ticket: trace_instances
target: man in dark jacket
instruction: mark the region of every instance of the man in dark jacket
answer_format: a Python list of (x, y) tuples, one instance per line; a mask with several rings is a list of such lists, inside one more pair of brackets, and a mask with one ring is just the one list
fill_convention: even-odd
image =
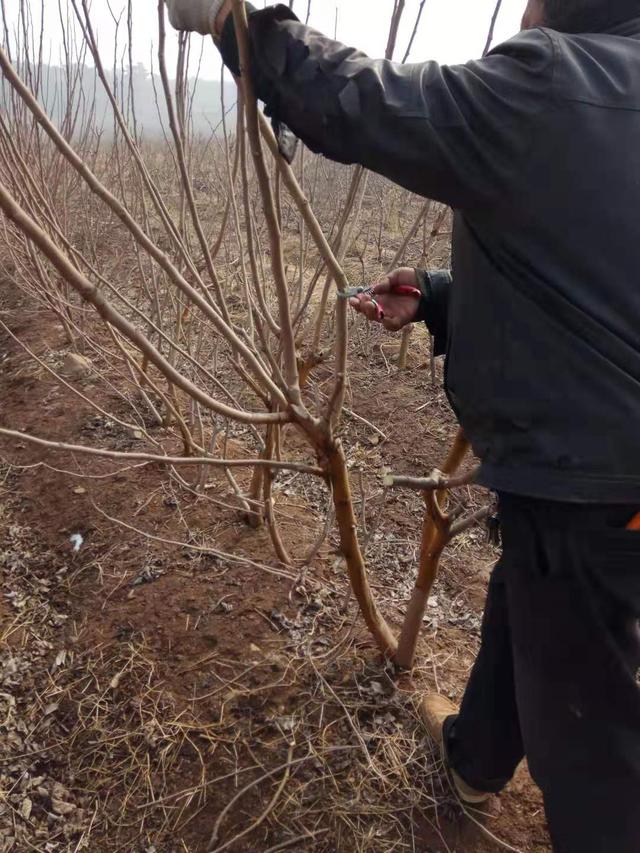
[[(390, 329), (424, 318), (446, 354), (446, 386), (449, 399), (481, 463), (480, 483), (499, 493), (504, 552), (490, 583), (480, 653), (459, 711), (441, 696), (429, 698), (430, 729), (441, 745), (460, 797), (475, 803), (505, 787), (525, 753), (533, 776), (543, 792), (554, 848), (561, 853), (638, 853), (640, 849), (640, 692), (636, 678), (640, 660), (640, 533), (626, 529), (640, 502), (640, 0), (529, 0), (523, 32), (479, 61), (449, 67), (430, 62), (405, 66), (370, 59), (301, 25), (285, 5), (249, 12), (253, 83), (269, 114), (286, 125), (313, 150), (344, 163), (360, 163), (411, 190), (454, 207), (453, 278), (398, 271), (395, 278), (421, 283), (423, 298), (417, 315), (414, 300), (394, 295), (385, 281), (375, 294)], [(179, 28), (216, 34), (226, 63), (237, 72), (237, 52), (229, 0), (170, 0), (171, 20)], [(377, 315), (367, 296), (353, 304), (372, 320)]]

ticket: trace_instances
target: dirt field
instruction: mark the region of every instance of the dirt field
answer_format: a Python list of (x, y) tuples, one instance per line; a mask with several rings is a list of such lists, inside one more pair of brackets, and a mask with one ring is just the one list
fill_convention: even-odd
[[(549, 850), (539, 794), (523, 768), (511, 788), (481, 812), (463, 812), (454, 799), (415, 714), (415, 695), (433, 688), (459, 699), (476, 650), (486, 579), (496, 555), (481, 529), (470, 532), (449, 551), (431, 601), (415, 679), (397, 678), (376, 653), (348, 596), (343, 564), (332, 535), (299, 574), (277, 565), (264, 530), (252, 531), (242, 522), (226, 480), (203, 495), (175, 489), (160, 466), (123, 467), (110, 460), (92, 460), (90, 478), (82, 459), (3, 442), (0, 484), (1, 661), (0, 718), (0, 850), (5, 851), (257, 851), (476, 853), (504, 849), (535, 853)], [(391, 360), (398, 341), (388, 336), (355, 342), (352, 354), (350, 412), (342, 431), (352, 469), (360, 469), (358, 505), (374, 589), (390, 624), (398, 625), (413, 577), (421, 517), (419, 498), (381, 489), (381, 469), (423, 474), (432, 469), (455, 426), (443, 393), (430, 386), (425, 335), (415, 337), (409, 370), (399, 376)], [(0, 329), (0, 424), (50, 438), (114, 449), (146, 449), (145, 442), (112, 419), (99, 416), (73, 392), (91, 392), (92, 375), (60, 388), (45, 368), (65, 359), (64, 336), (50, 315), (23, 304), (6, 280), (0, 289), (0, 318), (42, 361), (38, 365), (8, 333)], [(277, 502), (285, 541), (301, 552), (317, 538), (313, 509), (327, 502), (320, 485), (290, 473), (278, 478)], [(120, 389), (115, 385), (106, 409), (118, 412)], [(469, 491), (466, 501), (479, 505), (487, 496)]]

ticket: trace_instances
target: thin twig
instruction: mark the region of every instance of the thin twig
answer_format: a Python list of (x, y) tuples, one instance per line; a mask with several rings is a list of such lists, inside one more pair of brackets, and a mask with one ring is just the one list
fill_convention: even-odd
[(491, 47), (493, 40), (496, 26), (502, 4), (502, 0), (497, 0), (497, 2), (493, 13), (487, 38), (483, 52), (483, 56), (487, 55)]
[[(279, 784), (273, 796), (260, 816), (247, 827), (222, 845), (216, 847), (211, 853), (221, 853), (239, 840), (259, 827), (270, 814), (280, 797), (289, 778), (292, 766), (306, 760), (306, 756), (295, 763), (292, 759), (295, 742), (290, 742), (286, 764), (284, 765), (285, 771)], [(225, 816), (240, 797), (259, 782), (255, 782), (250, 784), (234, 798), (231, 801), (219, 815), (210, 838), (210, 844), (215, 844), (219, 836), (220, 828)], [(260, 781), (273, 775), (275, 770), (262, 777)]]

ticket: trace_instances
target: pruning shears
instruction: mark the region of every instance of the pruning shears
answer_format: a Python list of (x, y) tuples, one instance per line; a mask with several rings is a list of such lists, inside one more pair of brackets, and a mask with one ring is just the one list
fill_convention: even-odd
[[(369, 297), (376, 310), (375, 322), (382, 322), (385, 316), (383, 310), (375, 298), (375, 287), (358, 286), (349, 288), (339, 292), (339, 297), (345, 299), (350, 299), (361, 295), (365, 295)], [(409, 285), (391, 283), (388, 293), (401, 296), (409, 296), (419, 300), (423, 297), (420, 289)]]

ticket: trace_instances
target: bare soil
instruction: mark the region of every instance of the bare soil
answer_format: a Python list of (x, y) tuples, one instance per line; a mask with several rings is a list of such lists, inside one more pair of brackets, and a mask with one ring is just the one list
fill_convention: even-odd
[[(415, 695), (434, 688), (459, 700), (476, 651), (487, 576), (496, 557), (482, 530), (471, 531), (447, 553), (425, 626), (418, 668), (412, 679), (396, 677), (375, 651), (349, 597), (343, 566), (331, 535), (308, 566), (293, 572), (277, 564), (265, 530), (251, 530), (243, 521), (225, 479), (203, 495), (176, 488), (162, 466), (133, 466), (46, 452), (31, 445), (0, 442), (0, 487), (0, 664), (0, 851), (238, 851), (267, 851), (473, 853), (505, 849), (536, 853), (549, 850), (540, 795), (523, 767), (511, 787), (481, 812), (461, 812), (415, 713)], [(381, 489), (381, 469), (424, 475), (438, 462), (456, 426), (441, 390), (430, 385), (425, 335), (417, 334), (408, 370), (399, 375), (392, 361), (397, 340), (357, 331), (352, 357), (350, 411), (344, 422), (344, 439), (352, 465), (373, 587), (389, 622), (399, 625), (415, 568), (421, 517), (418, 497)], [(48, 438), (121, 450), (154, 449), (125, 427), (98, 413), (34, 362), (7, 332), (0, 329), (0, 424)], [(299, 556), (318, 536), (317, 510), (327, 505), (321, 485), (288, 473), (277, 478), (277, 503), (285, 544)], [(0, 285), (0, 319), (47, 364), (62, 362), (66, 351), (63, 332), (48, 313), (24, 306), (5, 283)], [(170, 433), (157, 428), (156, 438), (179, 454), (179, 441)], [(306, 456), (294, 434), (286, 436), (290, 455)], [(463, 498), (472, 507), (487, 499), (485, 494), (471, 489)], [(108, 410), (127, 410), (115, 386)], [(69, 383), (91, 397), (92, 377)], [(83, 541), (77, 554), (70, 538), (78, 533)]]

